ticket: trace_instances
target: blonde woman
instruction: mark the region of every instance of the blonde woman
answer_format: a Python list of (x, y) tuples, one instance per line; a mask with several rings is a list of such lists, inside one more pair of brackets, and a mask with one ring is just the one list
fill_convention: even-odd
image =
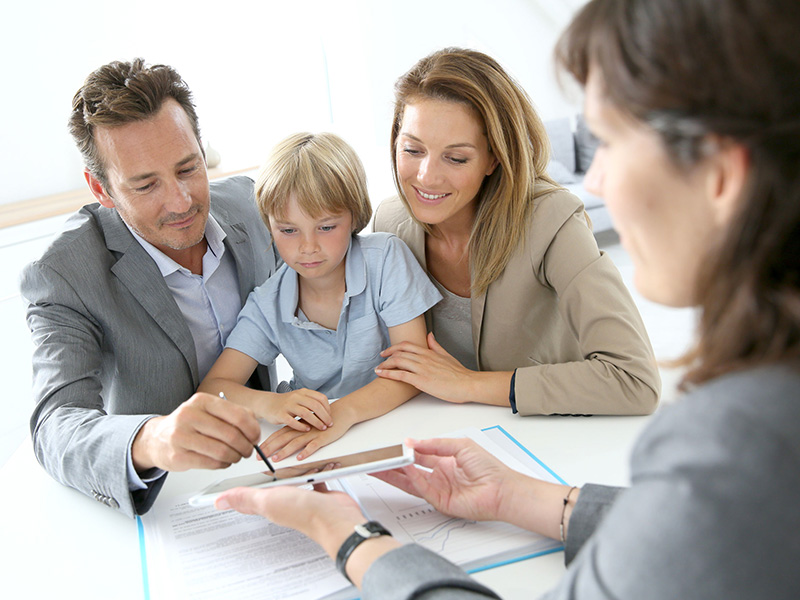
[(660, 380), (649, 339), (634, 303), (611, 259), (598, 250), (581, 201), (555, 184), (545, 171), (549, 156), (546, 133), (526, 94), (491, 57), (476, 51), (449, 48), (422, 59), (396, 83), (396, 100), (391, 139), (394, 174), (399, 196), (382, 202), (376, 210), (375, 230), (392, 232), (405, 241), (445, 298), (427, 314), (428, 348), (399, 343), (387, 349), (377, 372), (381, 377), (409, 383), (421, 390), (451, 402), (476, 402), (508, 406), (523, 415), (563, 413), (594, 414), (647, 414), (655, 410), (660, 392)]

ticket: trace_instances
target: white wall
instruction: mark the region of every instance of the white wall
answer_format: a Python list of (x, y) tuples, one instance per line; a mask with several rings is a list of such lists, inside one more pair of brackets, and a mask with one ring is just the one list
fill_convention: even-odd
[(390, 125), (393, 82), (418, 59), (433, 50), (450, 45), (472, 47), (491, 54), (525, 87), (544, 118), (573, 114), (580, 99), (565, 100), (555, 81), (552, 64), (552, 45), (581, 0), (405, 0), (401, 2), (377, 0), (229, 0), (223, 3), (143, 0), (136, 2), (39, 0), (17, 1), (6, 4), (0, 26), (3, 92), (0, 96), (0, 173), (3, 183), (0, 204), (83, 187), (82, 163), (65, 128), (72, 96), (88, 73), (106, 61), (143, 56), (147, 61), (173, 64), (193, 89), (204, 139), (221, 153), (225, 169), (259, 165), (272, 145), (289, 133), (301, 130), (337, 132), (354, 145), (365, 163), (374, 202), (392, 193), (387, 139)]

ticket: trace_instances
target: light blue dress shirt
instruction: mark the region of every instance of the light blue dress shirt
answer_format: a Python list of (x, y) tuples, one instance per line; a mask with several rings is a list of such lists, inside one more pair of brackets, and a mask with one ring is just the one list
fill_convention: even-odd
[[(224, 240), (227, 234), (209, 213), (205, 231), (207, 249), (203, 259), (202, 275), (196, 275), (167, 256), (128, 227), (134, 237), (155, 262), (185, 319), (193, 338), (197, 357), (199, 378), (203, 379), (221, 353), (226, 339), (234, 327), (241, 304), (236, 266), (231, 254), (225, 252)], [(165, 471), (153, 468), (143, 479), (136, 471), (132, 462), (130, 445), (128, 451), (128, 481), (131, 490), (146, 489), (148, 483), (162, 476)]]
[(240, 314), (236, 327), (227, 340), (226, 347), (236, 349), (263, 364), (270, 364), (278, 354), (283, 354), (295, 374), (289, 385), (291, 389), (307, 388), (320, 391), (330, 398), (339, 398), (364, 386), (375, 378), (374, 368), (383, 360), (379, 353), (390, 345), (388, 328), (405, 323), (422, 314), (440, 300), (441, 296), (405, 244), (393, 234), (375, 233), (353, 236), (346, 256), (345, 271), (346, 289), (336, 330), (329, 329), (308, 320), (298, 308), (298, 274), (285, 264), (266, 282), (251, 293)]
[(203, 258), (202, 275), (197, 275), (177, 263), (131, 230), (133, 235), (155, 262), (185, 319), (193, 338), (197, 357), (199, 379), (203, 379), (221, 353), (227, 338), (236, 323), (237, 316), (242, 306), (235, 262), (231, 254), (225, 252), (224, 240), (227, 235), (213, 217), (209, 214), (205, 234), (208, 248)]

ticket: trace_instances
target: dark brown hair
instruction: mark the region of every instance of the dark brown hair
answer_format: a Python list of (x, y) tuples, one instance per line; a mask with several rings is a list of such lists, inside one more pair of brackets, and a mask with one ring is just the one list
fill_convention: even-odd
[[(489, 284), (500, 276), (524, 235), (536, 197), (558, 188), (546, 171), (549, 159), (549, 143), (545, 128), (525, 91), (494, 59), (478, 51), (458, 48), (444, 48), (420, 60), (396, 82), (394, 114), (390, 143), (393, 171), (397, 190), (412, 215), (398, 178), (396, 148), (405, 106), (420, 100), (431, 99), (457, 103), (469, 108), (480, 121), (486, 132), (490, 150), (499, 163), (493, 173), (485, 178), (477, 198), (477, 212), (469, 244), (473, 291), (484, 292)], [(421, 224), (430, 234), (429, 226)], [(537, 183), (545, 184), (533, 190)]]
[(198, 121), (190, 90), (178, 73), (171, 67), (164, 65), (147, 66), (143, 59), (137, 58), (130, 62), (115, 61), (102, 66), (90, 74), (73, 98), (71, 114), (69, 120), (69, 130), (83, 157), (86, 169), (99, 180), (109, 193), (106, 171), (95, 141), (94, 132), (96, 127), (113, 127), (150, 118), (156, 115), (166, 99), (171, 98), (178, 102), (188, 116), (199, 145), (202, 150)]
[(556, 61), (584, 85), (590, 69), (599, 71), (607, 100), (624, 113), (651, 126), (658, 133), (674, 162), (688, 170), (702, 157), (709, 139), (728, 140), (747, 149), (751, 166), (748, 183), (739, 207), (722, 241), (707, 256), (695, 287), (702, 314), (695, 348), (682, 361), (692, 367), (683, 383), (699, 383), (728, 372), (764, 363), (793, 362), (796, 367), (800, 356), (800, 113), (800, 42), (800, 14), (795, 0), (592, 0), (582, 9), (557, 44)]

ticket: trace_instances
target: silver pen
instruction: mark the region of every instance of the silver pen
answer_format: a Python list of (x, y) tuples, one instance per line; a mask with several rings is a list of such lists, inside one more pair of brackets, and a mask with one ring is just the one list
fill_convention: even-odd
[[(254, 444), (254, 448), (260, 457), (264, 462), (270, 471), (274, 474), (275, 470), (271, 464), (267, 457), (258, 444)], [(224, 393), (225, 392), (220, 392), (218, 396), (224, 400), (229, 401)]]

